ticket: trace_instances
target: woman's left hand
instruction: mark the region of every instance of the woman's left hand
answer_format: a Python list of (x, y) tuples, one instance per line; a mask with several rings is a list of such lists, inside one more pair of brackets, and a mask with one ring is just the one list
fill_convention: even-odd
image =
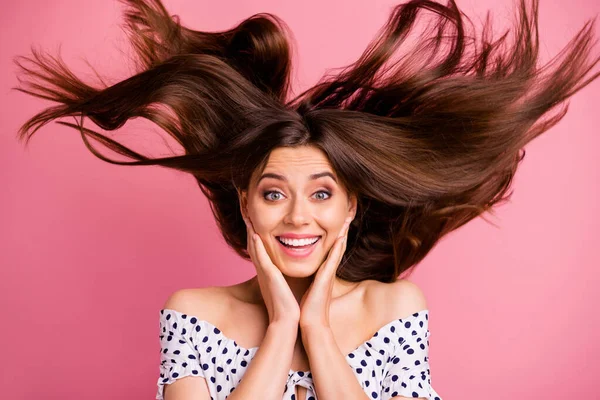
[(326, 259), (317, 271), (311, 284), (303, 296), (300, 303), (300, 317), (299, 324), (300, 328), (310, 328), (314, 327), (323, 328), (330, 328), (329, 313), (335, 274), (346, 248), (349, 227), (352, 217), (348, 217)]

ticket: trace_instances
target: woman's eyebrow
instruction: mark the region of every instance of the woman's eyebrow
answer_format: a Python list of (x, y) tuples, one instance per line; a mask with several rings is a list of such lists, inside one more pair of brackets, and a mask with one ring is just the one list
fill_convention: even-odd
[[(265, 173), (263, 174), (262, 174), (257, 183), (258, 185), (262, 179), (267, 178), (272, 178), (286, 182), (287, 182), (287, 178), (284, 176), (278, 174), (272, 173)], [(337, 184), (338, 182), (335, 176), (330, 172), (324, 171), (326, 172), (322, 172), (309, 175), (309, 180), (315, 180), (322, 177), (327, 176), (328, 176), (333, 179)]]

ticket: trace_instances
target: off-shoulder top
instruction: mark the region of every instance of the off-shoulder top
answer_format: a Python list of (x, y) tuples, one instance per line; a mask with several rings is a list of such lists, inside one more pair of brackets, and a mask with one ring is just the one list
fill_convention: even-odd
[[(169, 309), (161, 309), (159, 318), (160, 360), (157, 400), (162, 400), (165, 385), (187, 376), (201, 377), (206, 380), (212, 400), (223, 400), (233, 391), (242, 378), (259, 347), (243, 348), (232, 339), (225, 336), (218, 328), (207, 321)], [(428, 353), (429, 347), (428, 310), (422, 310), (405, 318), (393, 320), (383, 326), (369, 339), (345, 356), (364, 392), (372, 399), (387, 400), (399, 395), (410, 398), (422, 397), (431, 400), (442, 400), (432, 387)], [(295, 371), (290, 369), (284, 391), (282, 395), (282, 400), (295, 400), (295, 386), (300, 385), (307, 389), (306, 400), (316, 400), (317, 396), (310, 371)]]

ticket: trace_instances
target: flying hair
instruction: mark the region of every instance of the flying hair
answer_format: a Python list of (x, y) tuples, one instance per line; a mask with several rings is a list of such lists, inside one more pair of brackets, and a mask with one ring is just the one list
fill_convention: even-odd
[[(281, 147), (314, 146), (325, 153), (345, 189), (358, 197), (357, 214), (349, 230), (347, 249), (336, 276), (354, 282), (371, 279), (389, 283), (413, 269), (443, 236), (509, 199), (512, 179), (525, 154), (524, 146), (559, 122), (568, 111), (567, 99), (598, 77), (600, 72), (591, 73), (600, 57), (591, 59), (595, 20), (588, 21), (557, 56), (544, 65), (538, 65), (538, 0), (517, 0), (512, 42), (508, 40), (510, 30), (494, 40), (488, 15), (479, 33), (453, 0), (444, 4), (427, 0), (413, 0), (394, 6), (385, 24), (355, 63), (324, 75), (314, 86), (291, 98), (290, 82), (292, 33), (283, 21), (270, 13), (254, 14), (227, 31), (205, 32), (183, 27), (177, 16), (171, 16), (159, 0), (120, 0), (124, 5), (125, 27), (135, 53), (135, 75), (111, 85), (91, 86), (73, 74), (60, 58), (32, 49), (32, 56), (14, 58), (23, 76), (16, 90), (57, 103), (30, 118), (19, 129), (18, 138), (26, 144), (42, 126), (60, 117), (74, 117), (76, 122), (56, 121), (79, 131), (86, 147), (101, 160), (121, 166), (157, 165), (193, 174), (209, 203), (225, 242), (242, 257), (248, 260), (245, 225), (240, 212), (238, 193), (248, 189), (252, 174), (263, 169), (272, 150)], [(121, 128), (128, 120), (140, 117), (153, 122), (183, 146), (184, 154), (155, 158), (148, 157), (82, 125), (85, 117), (108, 132)], [(434, 16), (413, 47), (409, 47), (409, 35), (422, 15)], [(90, 138), (133, 161), (111, 160), (91, 145)]]

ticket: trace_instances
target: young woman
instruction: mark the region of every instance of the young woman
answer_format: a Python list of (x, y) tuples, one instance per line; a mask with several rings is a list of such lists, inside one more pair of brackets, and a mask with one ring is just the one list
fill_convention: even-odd
[[(80, 117), (78, 123), (58, 122), (80, 130), (86, 146), (99, 158), (118, 165), (159, 165), (193, 174), (209, 201), (225, 241), (243, 258), (252, 261), (257, 273), (252, 279), (232, 286), (180, 290), (169, 297), (160, 313), (161, 360), (157, 399), (375, 399), (441, 399), (432, 386), (428, 353), (428, 310), (423, 292), (406, 278), (440, 238), (510, 198), (508, 190), (527, 143), (555, 125), (566, 114), (565, 101), (600, 74), (585, 78), (599, 59), (589, 60), (593, 23), (587, 23), (557, 59), (542, 67), (538, 67), (537, 2), (520, 0), (513, 44), (491, 39), (486, 22), (480, 42), (469, 34), (467, 19), (452, 0), (445, 5), (425, 0), (414, 0), (395, 7), (380, 34), (357, 61), (290, 100), (290, 42), (285, 23), (272, 14), (255, 14), (232, 29), (220, 32), (202, 32), (183, 27), (158, 0), (126, 0), (126, 15), (130, 36), (140, 60), (136, 75), (108, 87), (92, 87), (73, 75), (61, 61), (33, 51), (34, 69), (17, 62), (29, 79), (23, 79), (20, 91), (60, 103), (25, 121), (18, 138), (28, 140), (44, 124), (64, 116)], [(116, 130), (131, 118), (144, 117), (156, 123), (181, 144), (186, 154), (150, 159), (82, 125), (85, 116), (105, 130)], [(409, 50), (405, 41), (421, 14), (431, 12), (437, 19)], [(108, 159), (90, 145), (89, 137), (136, 161), (127, 162)], [(404, 56), (391, 61), (401, 47)]]

